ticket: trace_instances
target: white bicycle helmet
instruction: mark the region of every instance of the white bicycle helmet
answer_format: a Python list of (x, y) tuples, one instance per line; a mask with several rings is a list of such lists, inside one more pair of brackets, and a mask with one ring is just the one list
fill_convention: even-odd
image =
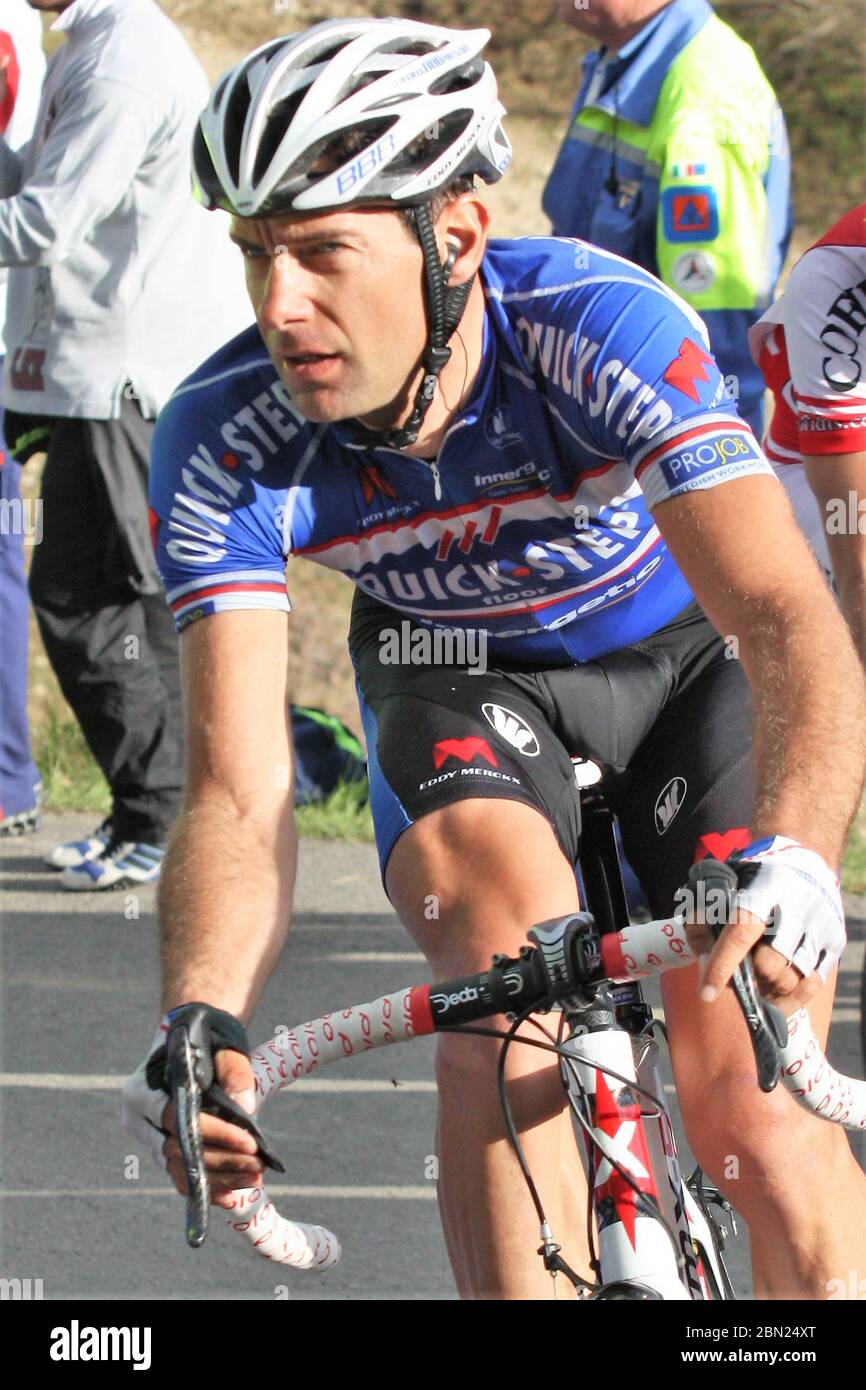
[[(267, 42), (219, 79), (200, 121), (194, 145), (194, 186), (200, 201), (242, 217), (265, 217), (281, 211), (309, 212), (367, 203), (421, 204), (457, 177), (477, 174), (489, 183), (499, 179), (510, 161), (511, 147), (500, 122), (503, 112), (493, 71), (480, 55), (491, 34), (485, 29), (462, 31), (401, 19), (359, 19), (322, 22), (303, 32)], [(352, 153), (344, 154), (349, 136)]]
[(452, 288), (447, 284), (456, 249), (442, 263), (435, 235), (430, 199), (459, 179), (478, 175), (488, 183), (498, 181), (511, 159), (511, 147), (500, 120), (504, 114), (492, 69), (480, 55), (491, 34), (485, 29), (462, 31), (401, 19), (359, 19), (322, 22), (303, 32), (266, 43), (219, 79), (196, 132), (193, 150), (193, 183), (196, 196), (208, 209), (220, 208), (242, 218), (268, 217), (286, 212), (313, 213), (368, 204), (407, 208), (424, 255), (428, 336), (413, 412), (404, 424), (375, 432), (358, 429), (356, 438), (367, 447), (403, 448), (416, 440), (450, 350), (447, 344), (462, 317), (473, 280)]

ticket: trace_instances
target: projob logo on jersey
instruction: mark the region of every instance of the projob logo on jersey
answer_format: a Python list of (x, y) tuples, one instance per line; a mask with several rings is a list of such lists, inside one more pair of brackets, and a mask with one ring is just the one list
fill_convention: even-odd
[(663, 789), (656, 801), (654, 811), (657, 830), (660, 836), (667, 831), (680, 809), (684, 801), (687, 789), (687, 784), (684, 778), (677, 776), (670, 780)]
[(726, 469), (733, 477), (737, 471), (750, 470), (752, 464), (760, 461), (761, 457), (753, 445), (752, 436), (745, 433), (733, 432), (726, 434), (715, 433), (705, 440), (698, 439), (688, 447), (661, 459), (661, 469), (670, 487), (679, 487), (697, 477), (705, 480), (719, 469)]
[(484, 424), (484, 431), (487, 442), (497, 449), (503, 449), (512, 445), (522, 442), (522, 435), (515, 429), (511, 413), (507, 406), (501, 406), (492, 411), (486, 418)]
[(520, 716), (509, 710), (496, 704), (487, 703), (482, 706), (482, 712), (486, 720), (502, 738), (524, 756), (531, 757), (538, 756), (540, 752), (540, 745), (534, 732)]

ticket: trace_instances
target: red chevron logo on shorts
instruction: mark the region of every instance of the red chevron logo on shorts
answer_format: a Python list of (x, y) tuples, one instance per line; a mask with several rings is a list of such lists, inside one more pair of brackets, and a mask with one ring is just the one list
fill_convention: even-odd
[(699, 837), (695, 850), (694, 863), (708, 857), (724, 862), (734, 851), (746, 848), (752, 841), (751, 831), (745, 827), (738, 827), (721, 833), (709, 832)]
[(477, 758), (483, 758), (494, 768), (498, 766), (497, 760), (487, 741), (483, 738), (470, 736), (462, 739), (448, 739), (437, 742), (433, 750), (434, 768), (439, 769), (451, 756), (467, 764)]
[(677, 358), (670, 363), (663, 375), (663, 380), (693, 401), (698, 402), (700, 398), (695, 384), (697, 381), (708, 382), (710, 378), (705, 369), (706, 365), (714, 365), (713, 360), (698, 344), (687, 338), (681, 342)]

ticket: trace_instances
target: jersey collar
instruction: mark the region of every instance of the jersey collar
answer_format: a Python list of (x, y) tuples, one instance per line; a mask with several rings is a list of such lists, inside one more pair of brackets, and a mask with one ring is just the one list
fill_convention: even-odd
[[(611, 112), (615, 109), (614, 84), (616, 88), (616, 107), (620, 118), (643, 127), (650, 125), (657, 104), (659, 92), (673, 62), (681, 50), (699, 31), (714, 13), (706, 0), (674, 0), (619, 50), (610, 66), (604, 94), (593, 100), (593, 107)], [(596, 50), (584, 58), (582, 95), (587, 91), (595, 70), (606, 50)]]

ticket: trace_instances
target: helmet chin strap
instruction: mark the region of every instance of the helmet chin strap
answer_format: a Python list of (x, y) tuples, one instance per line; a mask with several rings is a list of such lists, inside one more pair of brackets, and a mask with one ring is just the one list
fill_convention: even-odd
[(365, 429), (357, 420), (344, 422), (353, 437), (353, 442), (369, 448), (384, 447), (402, 450), (415, 442), (435, 394), (438, 379), (452, 352), (447, 344), (462, 318), (475, 277), (460, 286), (448, 288), (447, 281), (458, 252), (457, 248), (450, 248), (445, 261), (440, 262), (429, 202), (411, 209), (423, 254), (429, 331), (422, 362), (424, 374), (416, 395), (412, 414), (402, 427), (392, 426), (379, 431)]

